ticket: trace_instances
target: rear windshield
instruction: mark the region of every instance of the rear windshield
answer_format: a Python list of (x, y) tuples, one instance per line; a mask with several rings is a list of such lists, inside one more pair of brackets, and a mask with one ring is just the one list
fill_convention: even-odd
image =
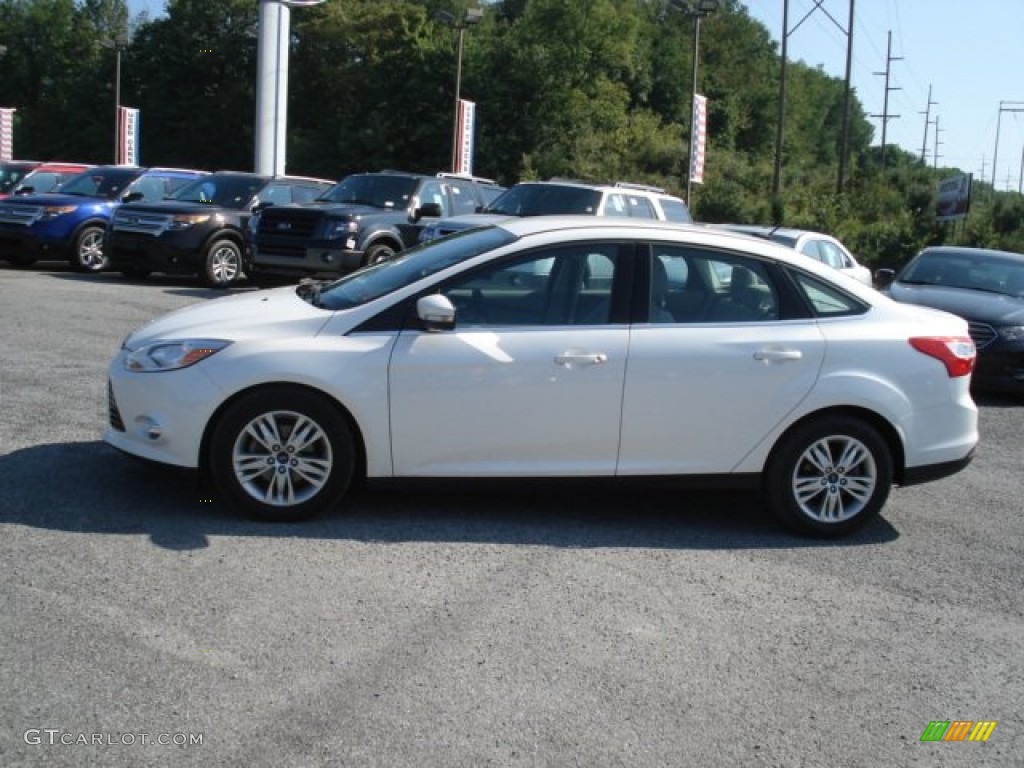
[(600, 191), (586, 188), (551, 184), (520, 184), (510, 188), (484, 209), (484, 213), (488, 213), (517, 216), (554, 215), (564, 214), (597, 215), (602, 197)]
[(243, 209), (266, 183), (266, 179), (245, 175), (217, 175), (203, 177), (190, 182), (174, 193), (173, 199), (178, 201), (202, 203), (234, 209)]

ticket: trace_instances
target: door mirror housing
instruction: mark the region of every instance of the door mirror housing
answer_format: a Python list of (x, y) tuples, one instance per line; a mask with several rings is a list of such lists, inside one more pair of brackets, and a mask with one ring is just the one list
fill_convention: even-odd
[(448, 298), (441, 294), (432, 294), (418, 299), (416, 305), (417, 315), (424, 330), (431, 332), (439, 332), (455, 330), (455, 307)]

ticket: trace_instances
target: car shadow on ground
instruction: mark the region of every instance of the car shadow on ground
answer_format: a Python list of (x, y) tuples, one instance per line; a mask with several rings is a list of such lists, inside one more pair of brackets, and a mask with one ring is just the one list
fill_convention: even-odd
[(0, 521), (39, 528), (71, 532), (148, 535), (155, 545), (172, 550), (203, 549), (214, 536), (267, 536), (347, 540), (378, 543), (440, 542), (520, 544), (572, 548), (756, 549), (818, 547), (846, 547), (895, 541), (900, 534), (882, 518), (853, 535), (835, 542), (796, 537), (778, 526), (757, 492), (689, 490), (663, 483), (631, 482), (501, 483), (499, 488), (458, 481), (370, 485), (353, 491), (340, 508), (314, 520), (294, 524), (252, 522), (229, 510), (194, 472), (159, 466), (123, 455), (100, 441), (38, 445), (0, 456), (0, 475), (8, 479)]
[[(52, 267), (40, 268), (39, 271), (53, 278), (70, 281), (95, 283), (99, 281), (114, 285), (133, 286), (147, 286), (160, 288), (170, 295), (174, 295), (198, 298), (218, 298), (237, 292), (259, 290), (258, 286), (245, 279), (240, 281), (229, 289), (208, 287), (193, 275), (173, 275), (155, 274), (142, 278), (130, 278), (114, 272), (104, 272), (88, 274), (76, 272), (69, 266), (56, 265)], [(289, 284), (284, 281), (281, 285)]]

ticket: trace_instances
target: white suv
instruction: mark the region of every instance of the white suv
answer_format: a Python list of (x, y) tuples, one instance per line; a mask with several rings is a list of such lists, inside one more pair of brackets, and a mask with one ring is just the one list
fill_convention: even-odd
[(477, 213), (444, 218), (425, 227), (420, 233), (420, 242), (426, 242), (455, 232), (500, 222), (512, 217), (568, 214), (634, 218), (692, 224), (692, 218), (686, 205), (680, 198), (669, 195), (662, 188), (625, 182), (610, 184), (595, 184), (571, 180), (553, 179), (548, 181), (524, 182), (514, 185)]

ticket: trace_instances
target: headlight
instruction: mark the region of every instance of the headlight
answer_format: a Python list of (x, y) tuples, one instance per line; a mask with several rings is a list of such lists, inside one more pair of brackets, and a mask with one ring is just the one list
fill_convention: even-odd
[(210, 214), (180, 214), (174, 216), (168, 228), (171, 230), (179, 230), (186, 229), (196, 224), (204, 223), (210, 219)]
[(45, 206), (39, 220), (44, 221), (49, 221), (66, 214), (71, 213), (77, 210), (78, 206), (74, 205), (66, 205), (62, 206)]
[(998, 328), (998, 333), (1001, 338), (1006, 341), (1015, 342), (1024, 340), (1024, 326), (1006, 326)]
[(187, 339), (189, 340), (156, 342), (131, 352), (124, 360), (124, 365), (127, 370), (138, 372), (156, 372), (174, 370), (188, 367), (214, 354), (230, 345), (230, 341), (211, 339)]
[(334, 220), (328, 222), (327, 229), (325, 235), (325, 239), (339, 239), (347, 234), (357, 232), (358, 230), (358, 222), (354, 220)]

